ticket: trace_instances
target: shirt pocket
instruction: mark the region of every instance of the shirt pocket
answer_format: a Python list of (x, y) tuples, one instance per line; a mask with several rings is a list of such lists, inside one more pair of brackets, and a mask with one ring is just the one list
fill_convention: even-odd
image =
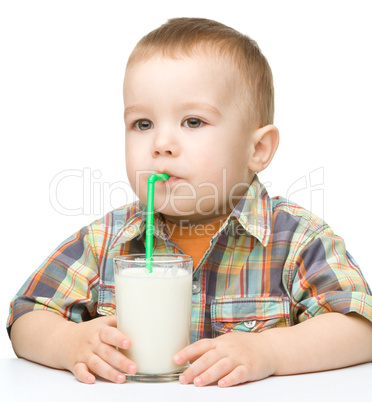
[(213, 333), (214, 337), (220, 334), (236, 331), (237, 332), (260, 332), (270, 328), (291, 326), (290, 311), (290, 301), (288, 297), (277, 297), (271, 296), (269, 297), (255, 297), (234, 299), (228, 298), (224, 298), (212, 300), (211, 305), (211, 320)]

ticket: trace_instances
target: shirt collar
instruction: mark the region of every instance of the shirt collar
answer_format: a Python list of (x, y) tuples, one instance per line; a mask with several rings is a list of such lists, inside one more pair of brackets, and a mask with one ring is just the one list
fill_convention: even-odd
[[(232, 222), (234, 217), (244, 230), (255, 237), (266, 247), (270, 238), (272, 219), (272, 203), (265, 187), (259, 180), (256, 174), (246, 193), (238, 203), (221, 229)], [(129, 241), (145, 232), (146, 216), (146, 206), (138, 200), (131, 208), (132, 215), (119, 231), (113, 240), (110, 249), (121, 243)], [(170, 239), (165, 230), (166, 226), (163, 217), (158, 213), (154, 213), (154, 235), (164, 240)]]
[(257, 238), (265, 248), (268, 244), (271, 233), (272, 219), (272, 202), (264, 185), (258, 179), (256, 174), (248, 190), (236, 206), (230, 216), (230, 218), (235, 217), (245, 231)]
[[(145, 233), (146, 221), (146, 206), (141, 201), (137, 201), (129, 207), (130, 211), (129, 215), (130, 217), (120, 229), (114, 238), (110, 248), (111, 249), (120, 244), (131, 240)], [(164, 225), (164, 220), (159, 213), (155, 212), (154, 215), (154, 227), (153, 232), (155, 236), (165, 240), (169, 237), (164, 232), (165, 223)]]

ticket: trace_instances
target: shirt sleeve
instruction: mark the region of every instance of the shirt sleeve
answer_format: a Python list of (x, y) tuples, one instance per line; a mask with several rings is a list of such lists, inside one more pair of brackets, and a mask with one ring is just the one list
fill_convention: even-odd
[(11, 302), (7, 324), (8, 334), (14, 321), (24, 314), (36, 310), (42, 310), (54, 312), (72, 321), (79, 322), (88, 320), (96, 316), (98, 294), (99, 274), (96, 259), (90, 239), (89, 227), (84, 227), (61, 244), (41, 265), (28, 279), (21, 288)]
[(353, 312), (361, 315), (372, 322), (372, 300), (371, 291), (358, 265), (346, 249), (343, 239), (336, 236), (330, 229), (314, 236), (308, 244), (303, 247), (296, 260), (296, 268), (293, 273), (292, 288), (291, 292), (293, 321), (297, 323), (326, 312), (337, 312), (345, 314)]

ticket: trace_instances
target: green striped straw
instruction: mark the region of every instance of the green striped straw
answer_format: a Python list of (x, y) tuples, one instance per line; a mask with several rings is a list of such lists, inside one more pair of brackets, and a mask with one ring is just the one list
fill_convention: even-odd
[(153, 232), (154, 210), (154, 198), (155, 182), (160, 180), (165, 181), (169, 179), (169, 176), (166, 174), (151, 174), (148, 180), (147, 195), (147, 209), (146, 232), (146, 267), (150, 273), (152, 273), (153, 249)]

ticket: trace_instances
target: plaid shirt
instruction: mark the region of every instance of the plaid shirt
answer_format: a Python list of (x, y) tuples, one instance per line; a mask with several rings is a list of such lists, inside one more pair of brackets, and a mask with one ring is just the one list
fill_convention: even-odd
[[(231, 331), (257, 332), (271, 328), (294, 325), (314, 316), (332, 311), (342, 313), (355, 312), (372, 321), (372, 300), (371, 291), (355, 261), (345, 249), (344, 241), (333, 233), (327, 224), (304, 209), (280, 197), (271, 198), (256, 176), (248, 190), (219, 230), (212, 238), (210, 247), (195, 268), (193, 279), (191, 342)], [(66, 240), (45, 260), (37, 271), (27, 280), (11, 303), (7, 325), (8, 329), (18, 317), (32, 310), (46, 310), (55, 312), (75, 322), (85, 321), (103, 315), (115, 314), (115, 295), (113, 265), (113, 258), (119, 255), (145, 253), (145, 235), (146, 213), (145, 207), (140, 201), (115, 210), (81, 230)], [(173, 241), (161, 215), (154, 214), (154, 253), (183, 253)]]

